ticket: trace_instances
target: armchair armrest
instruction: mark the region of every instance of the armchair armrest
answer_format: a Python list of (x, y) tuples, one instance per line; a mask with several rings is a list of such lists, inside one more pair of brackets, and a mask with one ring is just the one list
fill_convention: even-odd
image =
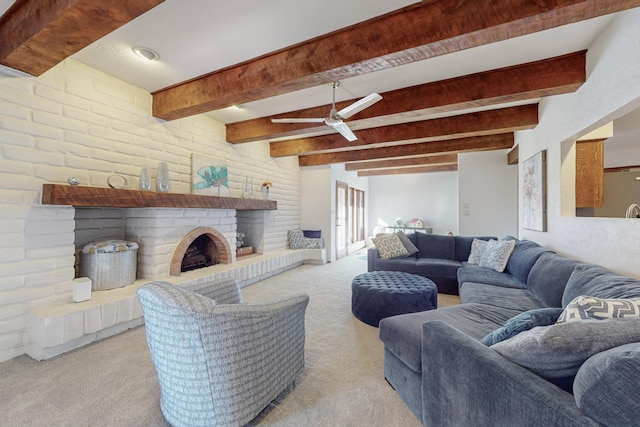
[(367, 255), (368, 267), (368, 272), (375, 271), (375, 261), (380, 258), (378, 249), (374, 247), (368, 249)]
[(566, 426), (596, 426), (601, 425), (579, 411), (573, 396), (524, 368), (506, 359), (493, 350), (442, 321), (431, 321), (423, 324), (422, 347), (422, 405), (424, 425), (453, 426), (539, 426), (543, 425)]
[(192, 291), (212, 299), (218, 304), (238, 304), (242, 303), (242, 300), (240, 288), (236, 280), (232, 278), (227, 278), (199, 283), (183, 285), (184, 288)]

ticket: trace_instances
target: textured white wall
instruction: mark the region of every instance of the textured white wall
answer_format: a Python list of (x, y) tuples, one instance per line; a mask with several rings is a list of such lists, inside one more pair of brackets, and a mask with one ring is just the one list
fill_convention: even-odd
[(471, 153), (463, 153), (458, 156), (459, 168), (459, 234), (467, 236), (489, 235), (501, 238), (507, 235), (517, 236), (518, 230), (518, 166), (507, 164), (507, 154), (509, 150), (494, 151)]
[(130, 187), (137, 188), (140, 169), (145, 166), (151, 169), (153, 177), (158, 161), (169, 163), (172, 192), (190, 193), (190, 154), (198, 153), (222, 158), (228, 163), (231, 196), (240, 196), (246, 175), (253, 179), (257, 197), (262, 180), (272, 180), (271, 198), (278, 201), (278, 210), (265, 212), (265, 230), (262, 245), (264, 253), (287, 248), (286, 231), (291, 228), (300, 228), (300, 171), (296, 158), (271, 159), (267, 143), (233, 145), (226, 142), (224, 125), (202, 115), (169, 122), (160, 121), (151, 116), (151, 97), (149, 93), (73, 60), (67, 60), (38, 78), (27, 76), (5, 67), (0, 67), (0, 209), (0, 316), (0, 362), (24, 353), (26, 314), (34, 307), (70, 300), (74, 273), (74, 208), (40, 205), (42, 183), (65, 183), (68, 177), (77, 176), (83, 185), (106, 187), (109, 175), (120, 174), (128, 177)]
[[(640, 106), (640, 13), (640, 9), (634, 9), (620, 14), (590, 47), (587, 56), (587, 81), (576, 93), (548, 98), (540, 104), (540, 124), (533, 130), (518, 132), (516, 136), (520, 159), (526, 159), (541, 150), (547, 150), (548, 206), (548, 232), (538, 232), (520, 228), (519, 233), (521, 238), (531, 239), (551, 248), (564, 255), (599, 264), (625, 274), (640, 277), (640, 221), (623, 219), (577, 218), (572, 213), (576, 210), (567, 204), (572, 198), (561, 193), (561, 179), (570, 178), (574, 175), (567, 167), (572, 162), (571, 151), (561, 145), (563, 141), (570, 141)], [(523, 172), (520, 166), (520, 178)], [(561, 168), (564, 160), (565, 168)]]
[(426, 227), (433, 227), (433, 234), (446, 234), (448, 229), (458, 235), (458, 172), (437, 172), (435, 173), (379, 176), (370, 177), (369, 186), (371, 198), (369, 204), (369, 225), (368, 232), (371, 236), (374, 226), (382, 222), (392, 225), (399, 216), (406, 222), (414, 218), (420, 218)]

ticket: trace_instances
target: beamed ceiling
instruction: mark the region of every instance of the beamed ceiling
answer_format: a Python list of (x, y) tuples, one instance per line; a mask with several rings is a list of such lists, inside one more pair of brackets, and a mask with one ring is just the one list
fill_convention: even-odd
[[(235, 145), (269, 140), (272, 157), (298, 156), (300, 167), (345, 163), (345, 169), (363, 176), (457, 170), (457, 154), (465, 152), (512, 149), (515, 131), (533, 129), (538, 123), (538, 103), (542, 98), (576, 91), (586, 80), (586, 51), (581, 49), (533, 61), (461, 75), (452, 69), (454, 77), (417, 83), (413, 81), (381, 93), (383, 99), (345, 121), (358, 138), (351, 143), (325, 124), (274, 124), (272, 118), (326, 117), (331, 107), (329, 83), (335, 81), (350, 82), (362, 77), (389, 76), (395, 69), (394, 82), (402, 82), (402, 74), (408, 65), (558, 28), (640, 6), (640, 0), (598, 1), (559, 0), (551, 1), (527, 0), (476, 1), (466, 0), (421, 1), (309, 39), (297, 40), (289, 46), (179, 82), (152, 90), (153, 116), (166, 120), (175, 120), (198, 114), (210, 114), (234, 105), (243, 105), (273, 99), (274, 108), (281, 96), (326, 85), (326, 96), (309, 108), (268, 114), (246, 120), (226, 122), (227, 140)], [(163, 11), (163, 0), (116, 1), (72, 1), (17, 0), (0, 21), (0, 64), (38, 76), (70, 56), (86, 57), (94, 44), (129, 23), (134, 26), (143, 18)], [(342, 96), (337, 105), (338, 110), (361, 98)]]

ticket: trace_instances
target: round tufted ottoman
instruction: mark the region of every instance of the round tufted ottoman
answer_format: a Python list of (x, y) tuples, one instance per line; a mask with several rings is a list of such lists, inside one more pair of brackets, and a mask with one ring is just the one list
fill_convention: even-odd
[(393, 271), (374, 271), (361, 274), (355, 277), (352, 282), (352, 311), (356, 318), (370, 325), (378, 327), (379, 321), (383, 318), (395, 315), (429, 310), (437, 308), (437, 287), (431, 280), (425, 277), (408, 273)]

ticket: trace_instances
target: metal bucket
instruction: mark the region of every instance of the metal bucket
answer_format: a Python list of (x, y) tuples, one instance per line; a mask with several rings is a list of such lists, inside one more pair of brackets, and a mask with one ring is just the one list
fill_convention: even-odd
[(89, 277), (92, 281), (92, 291), (103, 290), (117, 288), (131, 284), (136, 281), (137, 265), (137, 250), (128, 250), (128, 251), (108, 253), (87, 254), (83, 253), (80, 254), (80, 277)]

